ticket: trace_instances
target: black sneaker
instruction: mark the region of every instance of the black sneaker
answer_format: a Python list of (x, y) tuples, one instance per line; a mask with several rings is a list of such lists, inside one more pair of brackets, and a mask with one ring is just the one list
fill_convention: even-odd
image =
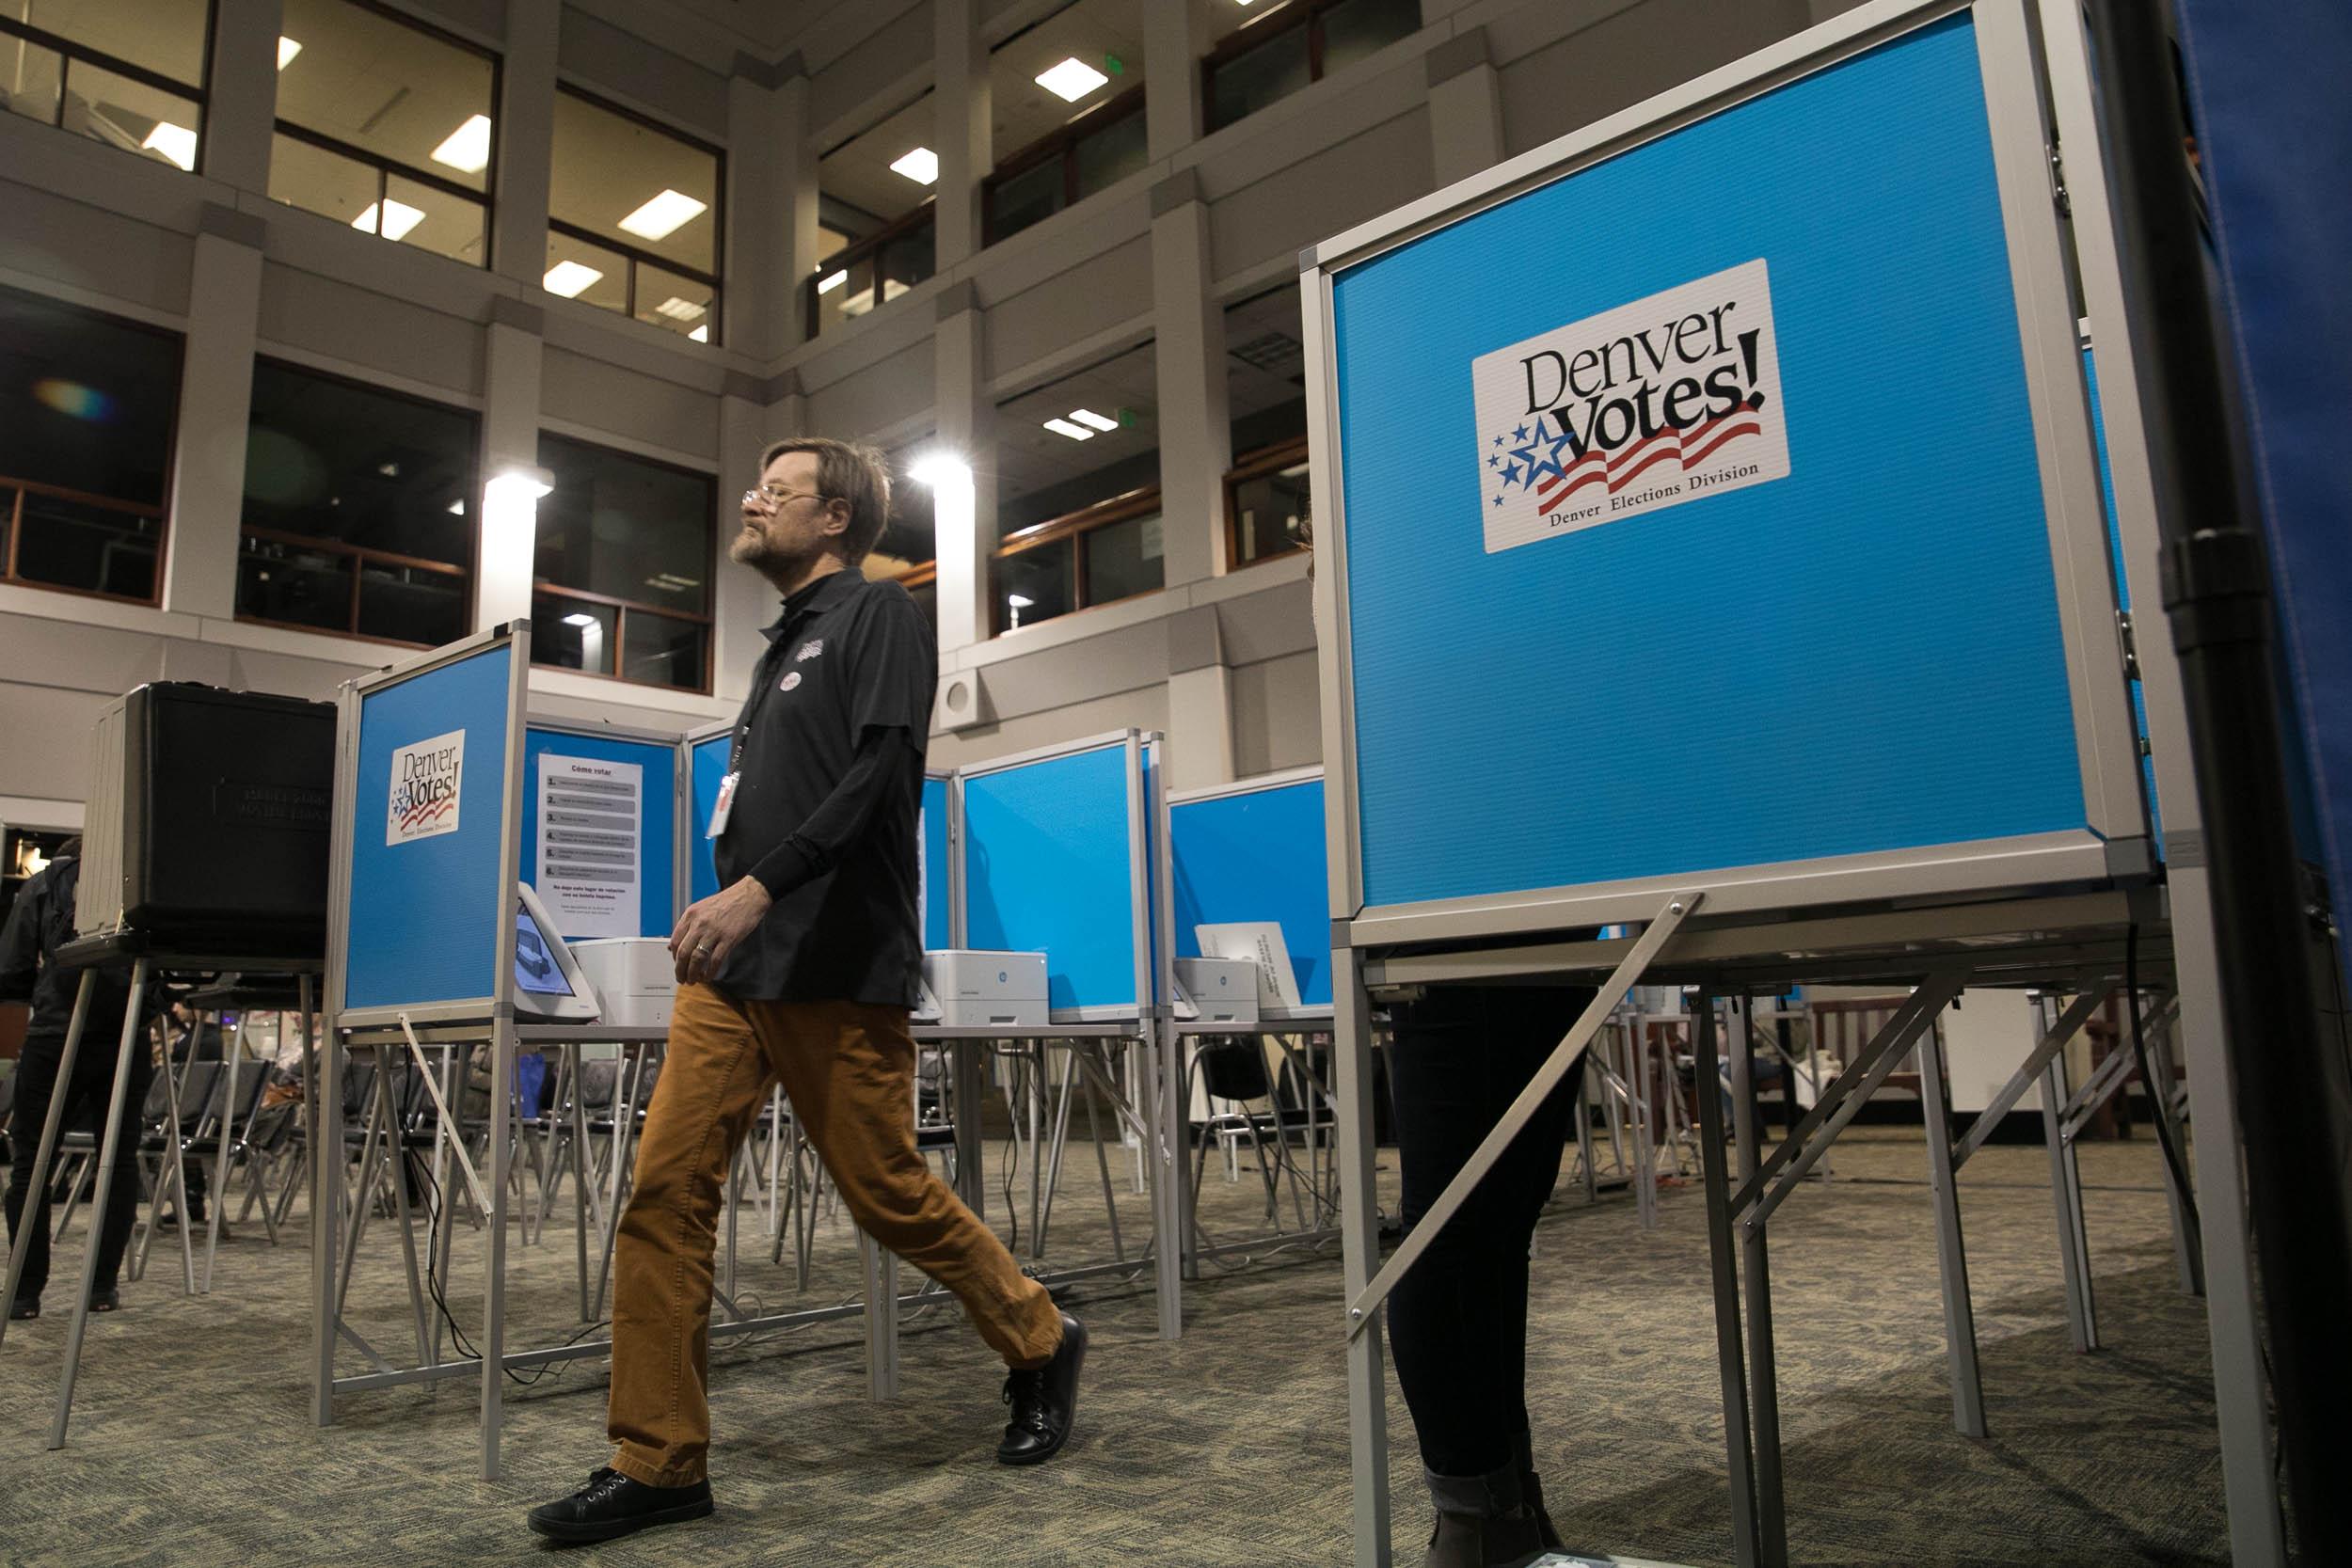
[(12, 1322), (35, 1320), (40, 1316), (40, 1303), (38, 1295), (21, 1295), (12, 1300), (8, 1312), (8, 1320)]
[(120, 1305), (119, 1288), (115, 1285), (94, 1289), (88, 1297), (88, 1310), (94, 1314), (109, 1313), (119, 1309)]
[(558, 1541), (585, 1543), (610, 1540), (649, 1528), (709, 1516), (715, 1510), (707, 1480), (683, 1486), (660, 1487), (639, 1482), (607, 1466), (593, 1472), (586, 1485), (564, 1498), (532, 1509), (527, 1520), (533, 1532)]
[(1041, 1463), (1053, 1457), (1065, 1445), (1073, 1426), (1077, 1384), (1089, 1339), (1084, 1325), (1065, 1312), (1061, 1316), (1063, 1338), (1053, 1359), (1042, 1369), (1010, 1370), (1003, 1395), (1012, 1411), (996, 1452), (1001, 1463), (1017, 1465)]

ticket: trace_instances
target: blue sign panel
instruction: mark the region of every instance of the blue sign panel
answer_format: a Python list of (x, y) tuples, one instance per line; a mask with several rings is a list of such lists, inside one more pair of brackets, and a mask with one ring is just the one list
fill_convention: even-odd
[(674, 744), (610, 738), (532, 728), (526, 731), (523, 840), (521, 847), (521, 879), (539, 892), (538, 855), (542, 758), (548, 753), (592, 761), (634, 765), (641, 769), (638, 818), (639, 886), (639, 936), (669, 936), (675, 925), (675, 753)]
[(1364, 900), (1375, 908), (2086, 829), (2088, 822), (2022, 342), (1973, 22), (1963, 13), (1502, 202), (1340, 273), (1332, 283)]
[(693, 743), (691, 753), (689, 845), (690, 901), (697, 901), (713, 895), (719, 891), (714, 855), (714, 842), (707, 833), (731, 755), (732, 730)]
[(928, 952), (952, 947), (949, 879), (950, 809), (949, 780), (927, 777), (922, 791), (922, 841), (919, 847), (924, 875), (923, 945)]
[(1198, 925), (1272, 921), (1280, 927), (1303, 1001), (1309, 1007), (1332, 1005), (1332, 985), (1323, 781), (1311, 781), (1179, 803), (1170, 808), (1176, 955), (1200, 957), (1195, 928)]
[(1129, 777), (1124, 745), (1113, 745), (964, 778), (962, 875), (967, 944), (980, 950), (1041, 951), (1046, 953), (1050, 1006), (1056, 1010), (1136, 1006), (1135, 912), (1138, 895), (1129, 841)]
[(513, 896), (502, 885), (501, 835), (508, 787), (507, 752), (513, 644), (501, 641), (477, 654), (361, 696), (342, 1006), (346, 1007), (409, 1006), (493, 997), (501, 919)]

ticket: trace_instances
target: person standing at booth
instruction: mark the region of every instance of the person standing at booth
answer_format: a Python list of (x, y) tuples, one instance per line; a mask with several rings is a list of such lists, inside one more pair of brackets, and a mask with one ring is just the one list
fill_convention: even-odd
[[(81, 841), (75, 836), (24, 885), (0, 933), (0, 1001), (30, 1001), (30, 1015), (17, 1070), (10, 1183), (4, 1205), (11, 1244), (26, 1225), (24, 1264), (8, 1312), (11, 1320), (38, 1319), (49, 1272), (51, 1217), (48, 1193), (28, 1205), (28, 1189), (41, 1132), (54, 1098), (65, 1098), (60, 1132), (79, 1124), (102, 1139), (112, 1093), (130, 990), (120, 972), (103, 968), (94, 971), (84, 1027), (72, 1078), (60, 1083), (63, 1050), (83, 974), (57, 965), (56, 950), (73, 937)], [(119, 1138), (107, 1210), (96, 1233), (99, 1251), (89, 1304), (94, 1312), (113, 1311), (120, 1304), (117, 1278), (140, 1200), (139, 1120), (154, 1068), (144, 1039), (131, 1052), (123, 1129)]]
[(936, 669), (935, 642), (920, 610), (899, 584), (866, 580), (859, 568), (888, 515), (889, 476), (880, 454), (866, 447), (815, 437), (780, 441), (764, 452), (758, 486), (744, 496), (731, 559), (759, 572), (783, 598), (735, 732), (731, 763), (709, 824), (722, 891), (685, 911), (670, 942), (679, 981), (664, 1064), (639, 1148), (635, 1187), (617, 1231), (609, 1432), (616, 1452), (579, 1491), (530, 1513), (531, 1528), (557, 1540), (594, 1541), (709, 1514), (707, 1351), (716, 1230), (725, 1173), (777, 1082), (862, 1230), (958, 1295), (984, 1340), (1007, 1361), (1010, 1417), (995, 1453), (1005, 1465), (1037, 1464), (1057, 1453), (1069, 1436), (1088, 1336), (920, 1158), (913, 1137), (914, 1046), (907, 1030), (920, 967), (917, 819)]
[[(1565, 1550), (1543, 1502), (1525, 1391), (1527, 1307), (1534, 1230), (1559, 1176), (1573, 1116), (1581, 1113), (1586, 1053), (1571, 1069), (1390, 1295), (1387, 1324), (1400, 1386), (1413, 1420), (1436, 1517), (1422, 1568), (1521, 1568), (1548, 1552)], [(1401, 1180), (1401, 1227), (1409, 1235), (1536, 1074), (1596, 992), (1591, 987), (1464, 985), (1428, 987), (1420, 998), (1391, 1006), (1388, 1075)], [(1312, 522), (1302, 517), (1296, 535), (1312, 552)]]

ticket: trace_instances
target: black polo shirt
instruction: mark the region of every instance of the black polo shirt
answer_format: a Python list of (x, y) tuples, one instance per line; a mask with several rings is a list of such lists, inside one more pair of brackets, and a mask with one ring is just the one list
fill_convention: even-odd
[[(935, 642), (924, 614), (898, 583), (867, 580), (852, 567), (797, 590), (764, 634), (769, 641), (738, 723), (731, 764), (739, 778), (727, 826), (714, 847), (722, 888), (761, 868), (776, 901), (755, 931), (728, 955), (714, 980), (719, 990), (739, 1000), (844, 1001), (911, 1007), (916, 1000), (921, 958), (918, 829), (925, 748), (937, 675)], [(779, 863), (794, 868), (781, 884), (770, 880)]]

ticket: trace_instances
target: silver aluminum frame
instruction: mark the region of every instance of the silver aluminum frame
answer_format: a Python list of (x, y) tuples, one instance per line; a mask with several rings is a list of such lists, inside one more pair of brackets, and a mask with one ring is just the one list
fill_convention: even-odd
[[(1315, 435), (1310, 482), (1330, 560), (1316, 579), (1327, 764), (1336, 757), (1339, 782), (1327, 806), (1335, 919), (1359, 923), (1367, 941), (1440, 941), (1645, 919), (1677, 891), (1704, 886), (1713, 912), (2100, 880), (2143, 861), (2122, 844), (2149, 832), (2137, 782), (2137, 746), (2106, 570), (2104, 511), (2075, 352), (2059, 220), (2049, 196), (2036, 65), (2021, 0), (1871, 0), (1864, 6), (1302, 252), (1300, 269), (1311, 429)], [(1737, 867), (1709, 867), (1600, 884), (1366, 908), (1362, 887), (1342, 439), (1338, 419), (1331, 293), (1334, 276), (1413, 240), (1963, 10), (1974, 14), (2051, 545), (2087, 821), (2082, 831)]]
[(693, 820), (692, 759), (695, 748), (707, 739), (733, 733), (737, 726), (736, 719), (705, 723), (673, 738), (676, 751), (679, 839), (676, 862), (677, 876), (675, 907), (681, 913), (693, 901), (691, 892), (691, 858), (701, 830)]
[(2090, 42), (2076, 7), (2048, 3), (2040, 8), (2040, 39), (2058, 135), (2063, 141), (2076, 260), (2100, 373), (2106, 443), (2118, 532), (2136, 614), (2150, 617), (2146, 635), (2136, 638), (2151, 748), (2168, 841), (2176, 846), (2166, 865), (2183, 1047), (2186, 1059), (2212, 1358), (2233, 1560), (2252, 1568), (2281, 1568), (2287, 1560), (2273, 1460), (2254, 1289), (2240, 1125), (2227, 1052), (2262, 1044), (2228, 1040), (2222, 1010), (2209, 875), (2201, 852), (2202, 815), (2191, 753), (2181, 673), (2172, 643), (2153, 621), (2165, 599), (2158, 571), (2161, 534), (2135, 341), (2126, 307), (2121, 252), (2131, 237), (2121, 232), (2110, 198), (2092, 77)]
[[(958, 928), (961, 907), (961, 798), (956, 783), (958, 771), (952, 768), (927, 768), (924, 775), (927, 783), (935, 780), (946, 784), (947, 863), (934, 873), (942, 878), (948, 909), (950, 945), (961, 945)], [(918, 919), (923, 919), (924, 911), (918, 910)]]

